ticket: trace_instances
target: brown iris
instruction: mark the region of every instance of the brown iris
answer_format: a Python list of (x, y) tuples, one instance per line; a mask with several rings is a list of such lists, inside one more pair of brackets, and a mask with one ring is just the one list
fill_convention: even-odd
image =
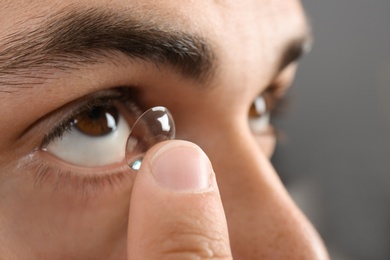
[(254, 103), (252, 103), (252, 104), (249, 111), (249, 117), (252, 118), (256, 118), (260, 116), (262, 115), (258, 113), (260, 112), (258, 112)]
[(119, 113), (118, 109), (114, 106), (99, 106), (101, 107), (96, 107), (89, 111), (83, 112), (75, 116), (73, 120), (73, 126), (77, 129), (82, 133), (89, 136), (97, 137), (106, 135), (116, 130), (119, 117)]
[(268, 108), (266, 98), (265, 100), (264, 94), (262, 95), (257, 97), (255, 101), (252, 104), (249, 111), (249, 117), (252, 118), (258, 118), (262, 116), (267, 113)]
[(274, 112), (275, 107), (280, 98), (276, 97), (271, 91), (265, 91), (264, 93), (257, 97), (251, 106), (248, 114), (250, 118), (259, 118), (263, 116), (268, 113)]

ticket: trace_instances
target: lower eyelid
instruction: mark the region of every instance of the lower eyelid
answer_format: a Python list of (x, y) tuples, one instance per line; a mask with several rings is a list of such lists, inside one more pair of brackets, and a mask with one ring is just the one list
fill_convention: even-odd
[(271, 114), (267, 113), (258, 118), (249, 118), (249, 124), (252, 131), (255, 135), (258, 134), (262, 134), (269, 128), (270, 124), (270, 115)]
[(277, 130), (271, 125), (269, 125), (265, 130), (260, 133), (254, 133), (253, 136), (255, 141), (263, 152), (267, 155), (268, 158), (272, 158), (271, 157), (274, 151), (276, 144), (278, 140)]
[(32, 184), (35, 188), (48, 190), (53, 192), (66, 193), (72, 196), (81, 196), (87, 198), (99, 196), (101, 194), (105, 194), (104, 190), (108, 190), (111, 192), (126, 192), (131, 190), (135, 178), (135, 174), (131, 172), (129, 167), (124, 163), (120, 165), (90, 169), (75, 167), (71, 168), (67, 165), (63, 166), (57, 162), (53, 162), (44, 155), (46, 153), (38, 150), (31, 154), (28, 159), (24, 160), (23, 166), (26, 170), (23, 172), (30, 172), (32, 177)]

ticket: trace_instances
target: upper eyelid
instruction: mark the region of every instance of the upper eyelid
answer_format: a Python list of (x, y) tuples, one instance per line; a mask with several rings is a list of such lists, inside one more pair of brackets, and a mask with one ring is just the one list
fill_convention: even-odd
[(287, 92), (290, 88), (294, 80), (296, 72), (298, 62), (297, 61), (293, 61), (286, 66), (278, 71), (270, 81), (269, 84), (266, 89), (264, 89), (262, 93), (268, 92), (272, 94), (276, 99), (282, 99), (286, 96)]
[(132, 113), (140, 115), (142, 111), (138, 111), (138, 106), (134, 104), (136, 102), (136, 98), (134, 92), (130, 91), (130, 89), (124, 88), (115, 88), (117, 89), (110, 90), (100, 91), (91, 96), (92, 95), (87, 96), (86, 100), (76, 108), (72, 110), (64, 117), (53, 127), (51, 131), (47, 132), (43, 138), (42, 142), (40, 147), (43, 147), (53, 140), (53, 139), (61, 137), (61, 135), (69, 129), (69, 124), (72, 118), (79, 114), (79, 113), (89, 111), (99, 106), (107, 106), (111, 104), (117, 100), (121, 102), (126, 104), (128, 108)]
[(73, 116), (79, 112), (84, 108), (88, 106), (88, 103), (92, 104), (91, 100), (95, 99), (95, 100), (107, 98), (122, 98), (131, 99), (133, 103), (137, 101), (137, 96), (135, 92), (133, 87), (117, 87), (115, 88), (105, 89), (92, 93), (71, 101), (65, 104), (46, 114), (27, 127), (20, 136), (19, 139), (23, 144), (27, 140), (33, 140), (33, 149), (35, 150), (40, 148), (44, 143), (44, 137), (49, 134), (57, 127), (63, 122), (70, 120), (72, 116)]
[(68, 114), (55, 126), (48, 132), (47, 132), (43, 138), (42, 145), (41, 143), (40, 147), (44, 147), (54, 139), (60, 137), (61, 134), (66, 131), (69, 130), (70, 125), (69, 125), (72, 118), (78, 114), (84, 111), (88, 111), (97, 106), (105, 106), (111, 103), (112, 103), (112, 99), (116, 97), (108, 97), (106, 98), (94, 98), (90, 100), (87, 100), (87, 102), (83, 104), (82, 104), (74, 110), (69, 114)]

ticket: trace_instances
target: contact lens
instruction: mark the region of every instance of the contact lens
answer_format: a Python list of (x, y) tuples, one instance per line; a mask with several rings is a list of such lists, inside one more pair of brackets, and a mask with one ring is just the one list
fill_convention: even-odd
[(171, 114), (167, 108), (160, 106), (154, 107), (144, 112), (137, 120), (131, 130), (131, 132), (126, 144), (125, 159), (130, 168), (135, 171), (139, 170), (144, 155), (149, 148), (158, 143), (163, 141), (170, 140), (175, 138), (175, 125)]

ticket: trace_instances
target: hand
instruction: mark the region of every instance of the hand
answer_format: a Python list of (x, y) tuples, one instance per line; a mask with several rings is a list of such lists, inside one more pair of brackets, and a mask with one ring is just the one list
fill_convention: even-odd
[(128, 259), (135, 260), (156, 259), (232, 259), (226, 220), (220, 196), (210, 161), (203, 151), (197, 146), (191, 143), (182, 141), (168, 141), (155, 146), (144, 156), (142, 166), (137, 175), (132, 194), (130, 207), (128, 231)]

